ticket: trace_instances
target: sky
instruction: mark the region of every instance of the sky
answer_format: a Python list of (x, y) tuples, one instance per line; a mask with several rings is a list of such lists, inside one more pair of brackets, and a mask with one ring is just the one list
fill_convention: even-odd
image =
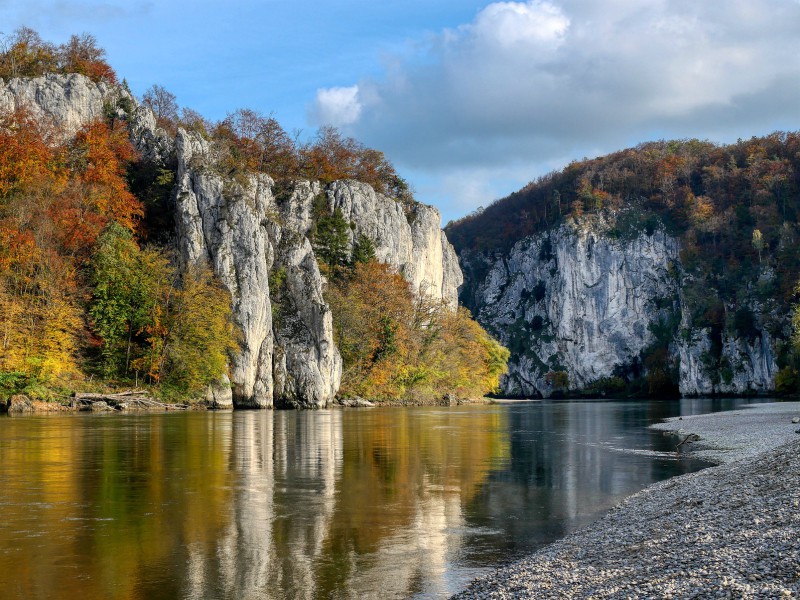
[(308, 140), (320, 125), (329, 124), (384, 152), (413, 187), (418, 200), (439, 207), (445, 222), (471, 212), (576, 159), (596, 156), (651, 140), (697, 138), (726, 143), (779, 130), (800, 130), (800, 0), (537, 0), (493, 3), (475, 0), (368, 0), (104, 0), (0, 0), (0, 31), (7, 35), (24, 24), (38, 31), (45, 40), (61, 44), (73, 33), (90, 32), (107, 51), (109, 62), (138, 96), (155, 83), (175, 93), (178, 103), (215, 120), (240, 107), (274, 115), (286, 129)]

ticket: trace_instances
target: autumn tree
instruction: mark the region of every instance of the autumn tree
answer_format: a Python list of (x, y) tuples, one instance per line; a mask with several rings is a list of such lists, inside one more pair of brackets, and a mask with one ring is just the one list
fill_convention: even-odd
[(169, 131), (175, 130), (175, 124), (179, 120), (178, 113), (179, 108), (177, 103), (176, 96), (160, 85), (155, 84), (145, 91), (142, 97), (142, 102), (152, 110), (158, 125)]
[(38, 33), (27, 27), (21, 27), (10, 36), (0, 40), (0, 78), (23, 77), (35, 77), (50, 73), (79, 73), (97, 81), (116, 84), (116, 76), (113, 70), (105, 60), (105, 50), (99, 47), (95, 38), (89, 34), (73, 35), (68, 42), (57, 47), (42, 40)]
[(60, 46), (58, 50), (59, 68), (63, 73), (76, 73), (84, 75), (95, 81), (102, 81), (108, 83), (116, 83), (116, 73), (105, 60), (106, 51), (98, 46), (96, 38), (90, 34), (84, 33), (80, 35), (72, 35), (67, 43)]
[(57, 70), (57, 49), (51, 44), (45, 43), (37, 32), (27, 27), (21, 27), (10, 36), (0, 39), (0, 77), (4, 78), (23, 77), (34, 77)]
[(184, 392), (197, 392), (226, 373), (229, 354), (237, 349), (236, 334), (231, 319), (231, 297), (225, 288), (216, 280), (208, 267), (204, 265), (194, 265), (183, 274), (179, 288), (173, 291), (168, 310), (168, 325), (163, 343), (161, 375), (162, 380)]
[(407, 183), (399, 177), (391, 163), (387, 160), (382, 152), (369, 148), (352, 138), (343, 136), (335, 127), (325, 126), (318, 131), (314, 141), (301, 147), (300, 152), (300, 170), (303, 177), (318, 180), (327, 183), (342, 179), (354, 179), (370, 184), (379, 192), (406, 199), (411, 195)]
[(0, 357), (0, 369), (17, 371), (43, 377), (76, 372), (77, 331), (80, 325), (80, 312), (76, 295), (76, 273), (70, 257), (61, 255), (53, 242), (57, 230), (48, 212), (54, 197), (62, 193), (65, 179), (58, 165), (58, 150), (52, 146), (52, 132), (46, 123), (35, 120), (23, 109), (0, 115), (0, 334), (2, 338)]
[(128, 165), (137, 155), (129, 140), (127, 129), (123, 123), (117, 123), (113, 128), (102, 121), (95, 121), (82, 128), (68, 146), (67, 164), (71, 175), (69, 187), (53, 208), (53, 218), (58, 224), (59, 240), (65, 250), (85, 257), (106, 225), (112, 221), (132, 231), (136, 223), (143, 214), (143, 208), (140, 202), (129, 190), (126, 178)]
[(351, 269), (332, 281), (328, 293), (333, 314), (336, 340), (344, 362), (342, 393), (377, 399), (401, 399), (436, 400), (449, 393), (462, 397), (480, 396), (498, 389), (499, 379), (506, 369), (509, 352), (489, 336), (470, 316), (466, 309), (454, 310), (423, 292), (413, 293), (409, 283), (387, 265), (371, 259), (365, 262), (354, 261)]
[(266, 173), (279, 181), (298, 177), (298, 160), (296, 147), (293, 141), (273, 116), (266, 116), (256, 111), (248, 109), (240, 109), (230, 114), (214, 128), (213, 135), (217, 141), (227, 146), (227, 163), (231, 169), (256, 171)]

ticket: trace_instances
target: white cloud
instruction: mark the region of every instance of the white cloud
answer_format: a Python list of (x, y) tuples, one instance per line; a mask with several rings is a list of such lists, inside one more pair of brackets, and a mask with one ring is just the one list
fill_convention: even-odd
[(331, 125), (339, 127), (355, 123), (361, 114), (362, 106), (359, 99), (359, 89), (358, 85), (347, 87), (336, 87), (318, 90), (315, 103), (310, 110), (312, 119), (319, 124)]
[(527, 3), (511, 2), (500, 2), (491, 4), (479, 13), (473, 24), (466, 26), (464, 30), (479, 40), (495, 46), (506, 47), (521, 44), (550, 44), (559, 42), (563, 37), (569, 25), (569, 21), (558, 7), (547, 2), (532, 1)]
[(447, 29), (427, 40), (416, 40), (416, 53), (390, 57), (383, 77), (362, 79), (355, 87), (319, 90), (314, 114), (345, 126), (345, 132), (385, 151), (400, 166), (451, 182), (454, 175), (478, 168), (484, 182), (474, 182), (464, 196), (477, 197), (475, 190), (497, 188), (496, 182), (510, 170), (528, 169), (528, 179), (543, 173), (556, 157), (582, 157), (592, 151), (606, 152), (650, 138), (655, 131), (661, 137), (696, 137), (727, 140), (768, 132), (775, 128), (797, 128), (800, 121), (800, 6), (796, 0), (721, 0), (715, 3), (692, 0), (552, 0), (489, 3), (471, 22)]

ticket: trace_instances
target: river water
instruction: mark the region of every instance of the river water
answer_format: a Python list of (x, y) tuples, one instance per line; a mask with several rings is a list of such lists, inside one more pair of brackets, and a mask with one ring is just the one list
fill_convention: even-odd
[(684, 400), (679, 402), (542, 402), (438, 408), (403, 408), (303, 411), (213, 412), (5, 417), (0, 420), (0, 598), (105, 600), (112, 599), (443, 598), (463, 588), (472, 578), (534, 550), (595, 519), (626, 496), (658, 480), (702, 468), (705, 463), (673, 455), (674, 439), (646, 430), (646, 426), (665, 417), (734, 408), (743, 401)]

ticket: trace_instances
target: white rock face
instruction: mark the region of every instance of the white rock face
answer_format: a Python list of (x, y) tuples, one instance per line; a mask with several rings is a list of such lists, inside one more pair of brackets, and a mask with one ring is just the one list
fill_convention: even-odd
[(756, 394), (773, 392), (775, 388), (775, 377), (778, 371), (773, 341), (767, 331), (761, 331), (758, 337), (748, 340), (723, 333), (720, 363), (723, 367), (718, 370), (708, 365), (708, 359), (711, 348), (710, 332), (707, 328), (691, 331), (682, 337), (677, 349), (680, 360), (679, 390), (683, 396)]
[[(277, 224), (278, 209), (272, 193), (272, 180), (264, 175), (250, 176), (245, 186), (227, 182), (209, 166), (214, 161), (208, 144), (198, 137), (180, 130), (177, 138), (178, 186), (176, 199), (178, 238), (184, 265), (207, 260), (233, 297), (233, 317), (241, 332), (240, 350), (232, 359), (233, 400), (237, 407), (265, 408), (280, 404), (300, 406), (325, 406), (335, 395), (341, 379), (341, 360), (334, 343), (331, 311), (322, 297), (323, 281), (307, 238)], [(282, 297), (280, 326), (273, 332), (273, 301), (270, 296), (270, 273), (278, 269), (284, 270), (286, 282)], [(282, 250), (276, 258), (275, 248)]]
[(206, 391), (204, 399), (210, 408), (221, 409), (229, 409), (233, 407), (233, 400), (230, 380), (226, 373), (220, 379), (208, 385)]
[(103, 116), (104, 106), (107, 102), (115, 103), (120, 96), (130, 97), (122, 88), (104, 83), (97, 83), (84, 76), (76, 74), (50, 74), (35, 78), (14, 78), (8, 81), (0, 80), (0, 110), (4, 111), (24, 107), (31, 111), (36, 118), (44, 121), (51, 120), (57, 126), (65, 131), (68, 137), (73, 135), (85, 124)]
[(581, 389), (596, 380), (611, 376), (617, 367), (630, 368), (653, 340), (651, 325), (683, 313), (684, 319), (673, 327), (669, 358), (678, 362), (678, 386), (682, 395), (767, 393), (773, 391), (777, 369), (774, 342), (765, 330), (749, 341), (723, 333), (721, 356), (712, 360), (710, 331), (693, 327), (687, 319), (680, 286), (681, 272), (678, 241), (659, 230), (624, 240), (608, 237), (605, 222), (594, 218), (577, 225), (573, 223), (521, 240), (506, 254), (489, 258), (468, 253), (462, 256), (470, 287), (465, 292), (465, 303), (474, 308), (479, 321), (499, 338), (512, 352), (508, 375), (502, 383), (505, 394), (548, 397), (553, 391), (544, 377), (548, 371), (566, 371), (570, 389)]
[(520, 241), (509, 254), (493, 261), (483, 284), (477, 289), (478, 319), (499, 337), (513, 352), (503, 387), (508, 394), (549, 396), (553, 389), (543, 376), (549, 371), (566, 371), (571, 389), (579, 389), (600, 378), (610, 376), (616, 366), (630, 363), (653, 339), (648, 325), (662, 314), (655, 301), (677, 295), (677, 284), (670, 268), (677, 255), (677, 242), (660, 231), (650, 236), (643, 234), (628, 242), (605, 238), (593, 228), (564, 225), (557, 230)]
[(455, 252), (441, 229), (441, 216), (435, 208), (418, 203), (406, 213), (403, 204), (376, 192), (368, 184), (348, 180), (333, 183), (327, 193), (331, 212), (338, 208), (352, 227), (350, 234), (351, 244), (361, 235), (369, 237), (375, 245), (376, 258), (392, 266), (408, 280), (416, 291), (444, 301), (454, 309), (458, 303), (458, 288), (463, 281)]

